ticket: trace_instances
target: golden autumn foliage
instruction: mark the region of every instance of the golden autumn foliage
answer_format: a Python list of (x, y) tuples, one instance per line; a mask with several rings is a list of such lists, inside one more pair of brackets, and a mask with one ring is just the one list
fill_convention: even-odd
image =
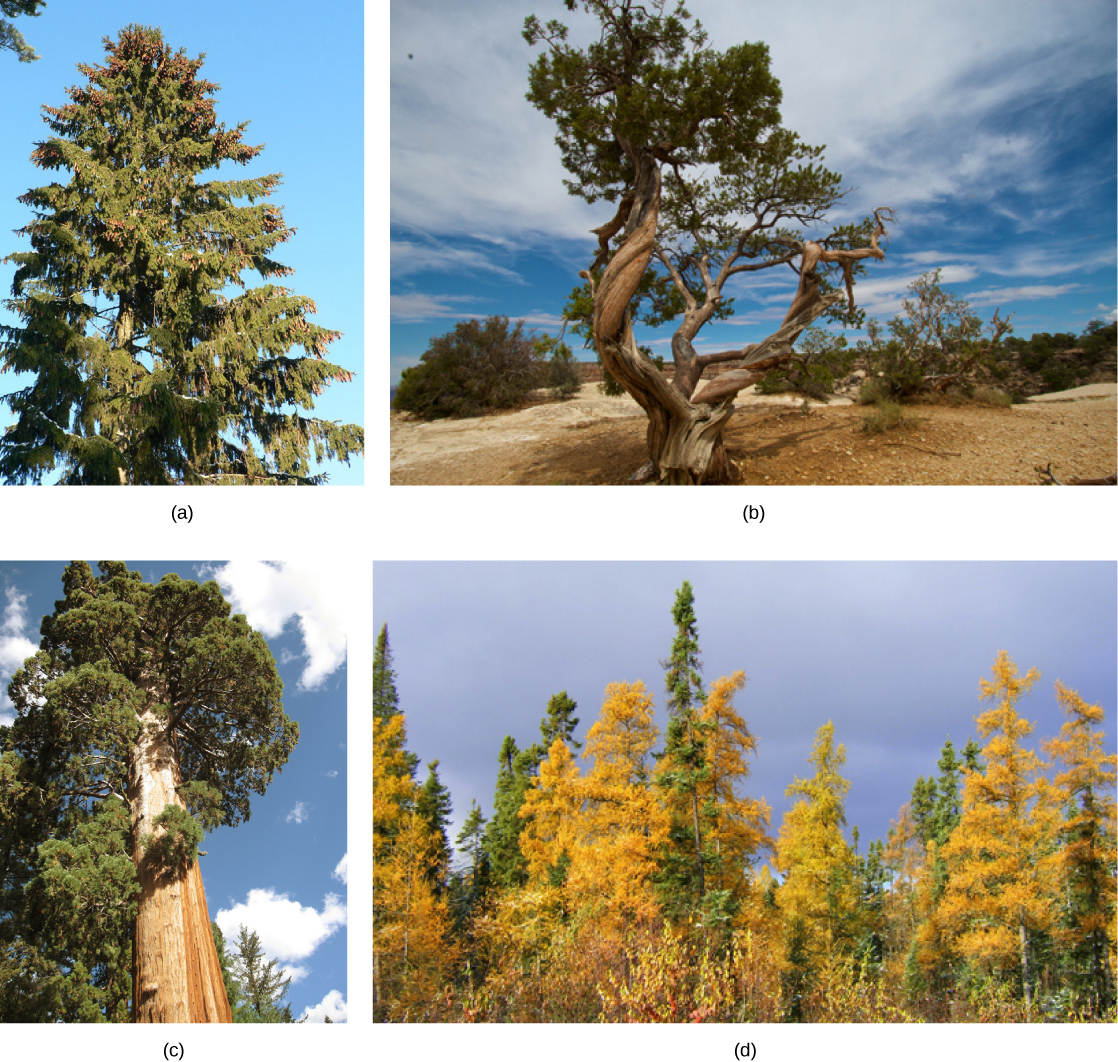
[[(479, 885), (481, 851), (441, 895), (431, 886), (430, 863), (436, 852), (415, 809), (414, 759), (405, 751), (403, 716), (374, 724), (374, 887), (375, 1013), (378, 1020), (526, 1022), (775, 1022), (1033, 1021), (1113, 1019), (1115, 956), (1115, 755), (1106, 751), (1102, 710), (1058, 682), (1055, 693), (1068, 718), (1060, 735), (1041, 744), (1051, 766), (1027, 746), (1033, 728), (1016, 706), (1040, 678), (1034, 669), (1022, 676), (1003, 652), (979, 692), (994, 704), (975, 719), (983, 745), (967, 743), (965, 768), (946, 745), (938, 781), (920, 779), (913, 798), (863, 857), (846, 837), (846, 753), (829, 721), (814, 736), (811, 777), (794, 779), (785, 792), (793, 799), (774, 842), (769, 836), (769, 806), (743, 791), (758, 741), (733, 705), (746, 680), (741, 671), (715, 681), (695, 710), (689, 792), (657, 783), (665, 761), (652, 698), (641, 683), (611, 683), (577, 761), (570, 730), (526, 768), (518, 845), (527, 873), (519, 882)], [(694, 853), (688, 803), (694, 796), (701, 808), (702, 846), (707, 875), (706, 902), (664, 895), (665, 869), (678, 845), (685, 871)], [(757, 863), (765, 850), (773, 852), (772, 868)]]
[(808, 780), (796, 779), (785, 792), (798, 798), (783, 820), (776, 846), (775, 866), (784, 878), (779, 890), (779, 904), (787, 920), (801, 920), (808, 932), (806, 948), (815, 966), (842, 946), (855, 905), (853, 878), (855, 856), (841, 829), (845, 824), (844, 802), (850, 783), (837, 772), (845, 763), (845, 746), (834, 744), (834, 724), (829, 722), (818, 729), (810, 760), (816, 767), (815, 775)]
[(1042, 760), (1021, 744), (1033, 726), (1017, 714), (1016, 703), (1040, 677), (1034, 668), (1022, 677), (1005, 651), (999, 653), (993, 669), (994, 681), (981, 680), (981, 697), (996, 700), (995, 706), (977, 718), (977, 727), (986, 744), (982, 750), (983, 770), (965, 772), (962, 816), (943, 852), (950, 874), (939, 912), (958, 953), (987, 971), (1020, 967), (1029, 1004), (1028, 938), (1031, 933), (1050, 930), (1055, 923), (1059, 857), (1056, 846), (1059, 815), (1049, 781), (1044, 777)]
[(745, 869), (757, 853), (774, 845), (768, 832), (770, 824), (770, 807), (766, 801), (744, 796), (740, 787), (749, 774), (748, 755), (757, 753), (756, 739), (734, 707), (734, 695), (746, 685), (745, 673), (740, 671), (714, 681), (699, 718), (710, 726), (705, 750), (710, 777), (699, 785), (699, 795), (704, 804), (716, 812), (708, 832), (710, 846), (718, 856), (708, 873), (707, 888), (728, 890), (743, 899), (748, 883)]

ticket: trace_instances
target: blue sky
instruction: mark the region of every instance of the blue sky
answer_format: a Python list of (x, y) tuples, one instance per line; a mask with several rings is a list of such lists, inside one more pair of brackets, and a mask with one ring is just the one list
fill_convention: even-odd
[[(308, 1013), (310, 1021), (346, 1021), (348, 1010), (347, 969), (347, 703), (346, 632), (335, 611), (342, 589), (323, 583), (321, 575), (294, 564), (128, 562), (150, 582), (171, 571), (192, 580), (216, 579), (233, 608), (263, 633), (277, 661), (284, 684), (284, 711), (300, 724), (300, 739), (282, 772), (276, 775), (264, 796), (252, 796), (250, 820), (235, 828), (223, 827), (205, 837), (201, 869), (211, 919), (219, 923), (229, 944), (236, 940), (240, 923), (259, 933), (267, 958), (275, 958), (293, 977), (286, 999), (296, 1018)], [(1, 562), (0, 579), (0, 725), (15, 717), (5, 689), (12, 674), (38, 647), (40, 620), (62, 596), (63, 562)]]
[[(216, 114), (230, 128), (247, 120), (246, 143), (266, 145), (261, 154), (245, 167), (226, 164), (217, 173), (234, 179), (282, 172), (285, 180), (272, 197), (297, 235), (276, 249), (276, 258), (296, 271), (283, 283), (317, 303), (316, 324), (345, 333), (330, 347), (327, 358), (357, 374), (351, 384), (333, 383), (316, 402), (314, 415), (347, 423), (363, 423), (364, 366), (363, 319), (363, 5), (357, 0), (332, 0), (328, 17), (292, 0), (197, 0), (182, 4), (147, 0), (99, 0), (95, 3), (51, 0), (35, 18), (15, 18), (14, 23), (41, 58), (35, 63), (19, 63), (9, 51), (0, 55), (0, 75), (4, 98), (4, 162), (0, 169), (0, 258), (30, 245), (12, 233), (32, 218), (16, 197), (52, 179), (28, 161), (35, 144), (50, 135), (40, 107), (67, 103), (66, 88), (85, 81), (75, 68), (77, 63), (101, 64), (105, 56), (102, 37), (114, 37), (129, 23), (160, 26), (167, 43), (191, 56), (207, 54), (200, 75), (218, 84)], [(332, 484), (361, 484), (364, 461), (358, 456), (349, 466), (334, 461), (323, 464)], [(9, 296), (15, 265), (0, 262), (0, 297)], [(21, 385), (21, 377), (0, 378), (0, 394)], [(0, 324), (19, 324), (18, 319), (0, 305)], [(6, 406), (0, 408), (0, 431), (14, 419)], [(261, 282), (255, 274), (245, 274), (249, 284)]]
[(847, 821), (861, 830), (861, 848), (886, 833), (919, 776), (933, 774), (945, 739), (960, 750), (976, 732), (974, 717), (990, 705), (979, 700), (979, 678), (989, 678), (998, 652), (1006, 649), (1022, 673), (1035, 666), (1042, 677), (1017, 710), (1037, 725), (1032, 741), (1057, 735), (1064, 720), (1053, 691), (1056, 678), (1105, 709), (1110, 746), (1115, 734), (1118, 567), (1113, 563), (798, 562), (708, 563), (435, 563), (374, 563), (374, 630), (387, 623), (409, 748), (425, 765), (434, 758), (453, 799), (453, 842), (474, 798), (490, 817), (501, 742), (510, 733), (522, 749), (536, 741), (549, 697), (564, 689), (578, 703), (576, 739), (583, 742), (598, 714), (607, 683), (643, 681), (655, 700), (661, 736), (666, 728), (662, 660), (670, 654), (674, 595), (685, 578), (693, 585), (705, 683), (744, 669), (748, 682), (734, 702), (759, 742), (744, 793), (770, 802), (774, 836), (789, 804), (784, 791), (794, 778), (811, 776), (810, 754), (817, 728), (833, 720), (836, 742), (847, 745)]
[[(852, 190), (829, 217), (836, 225), (859, 220), (881, 205), (896, 211), (885, 263), (873, 263), (854, 291), (858, 304), (883, 321), (900, 312), (907, 286), (922, 272), (940, 267), (944, 286), (963, 296), (987, 322), (997, 308), (1014, 315), (1015, 335), (1082, 330), (1090, 320), (1115, 317), (1115, 5), (1109, 0), (943, 0), (899, 5), (879, 0), (844, 6), (817, 0), (785, 2), (689, 0), (687, 7), (708, 31), (713, 49), (758, 39), (770, 45), (771, 67), (783, 86), (783, 122), (810, 144), (827, 144), (824, 161)], [(586, 44), (595, 22), (555, 0), (483, 0), (450, 6), (438, 0), (393, 0), (391, 32), (392, 381), (458, 320), (501, 313), (555, 335), (565, 299), (596, 246), (588, 230), (611, 220), (612, 204), (588, 205), (567, 195), (553, 123), (524, 100), (529, 65), (539, 53), (519, 36), (528, 13), (568, 24), (573, 44)], [(795, 275), (785, 267), (735, 279), (736, 316), (703, 329), (695, 348), (701, 353), (729, 349), (762, 339), (780, 323), (795, 288)], [(636, 332), (656, 353), (669, 354), (670, 329)]]

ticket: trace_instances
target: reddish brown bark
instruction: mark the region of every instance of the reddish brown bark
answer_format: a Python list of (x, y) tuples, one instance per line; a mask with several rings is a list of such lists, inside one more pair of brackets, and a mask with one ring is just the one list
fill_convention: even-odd
[(142, 729), (130, 767), (129, 790), (133, 827), (133, 858), (141, 888), (133, 934), (133, 1022), (232, 1022), (232, 1018), (213, 937), (198, 861), (194, 860), (185, 868), (167, 869), (153, 859), (144, 838), (157, 838), (163, 830), (151, 823), (169, 804), (186, 807), (175, 789), (181, 779), (174, 748), (165, 725), (150, 709), (141, 716)]

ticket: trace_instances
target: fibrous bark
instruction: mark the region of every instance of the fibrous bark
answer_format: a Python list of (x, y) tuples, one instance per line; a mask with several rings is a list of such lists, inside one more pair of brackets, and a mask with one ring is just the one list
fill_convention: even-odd
[(133, 833), (133, 858), (141, 888), (133, 935), (133, 1022), (229, 1022), (233, 1021), (211, 928), (198, 861), (193, 858), (186, 867), (165, 865), (154, 857), (151, 841), (158, 840), (163, 830), (153, 822), (169, 805), (186, 808), (176, 789), (181, 780), (174, 744), (165, 722), (149, 709), (141, 718), (142, 727), (130, 768), (128, 796), (132, 811)]

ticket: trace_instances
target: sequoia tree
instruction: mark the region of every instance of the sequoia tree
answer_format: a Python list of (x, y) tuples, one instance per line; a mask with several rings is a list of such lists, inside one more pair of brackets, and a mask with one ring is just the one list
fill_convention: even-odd
[[(203, 61), (165, 44), (159, 30), (130, 24), (115, 40), (105, 37), (106, 64), (78, 66), (88, 83), (67, 89), (71, 103), (42, 109), (53, 135), (31, 153), (35, 166), (69, 175), (19, 197), (35, 216), (19, 233), (29, 238), (32, 249), (7, 256), (17, 266), (8, 307), (23, 323), (0, 328), (0, 370), (34, 374), (33, 382), (3, 398), (18, 418), (0, 440), (0, 478), (13, 483), (36, 482), (59, 466), (65, 484), (321, 483), (326, 476), (311, 472), (310, 457), (348, 460), (363, 449), (363, 429), (305, 415), (331, 381), (350, 381), (353, 373), (324, 359), (329, 344), (341, 334), (308, 321), (314, 301), (272, 281), (293, 273), (270, 254), (294, 233), (269, 198), (282, 181), (280, 173), (232, 181), (216, 179), (209, 172), (227, 162), (248, 165), (263, 149), (243, 143), (247, 121), (230, 129), (216, 119), (213, 95), (218, 86), (197, 76)], [(265, 284), (250, 288), (242, 273), (256, 271)]]
[[(581, 6), (601, 22), (600, 40), (581, 50), (568, 45), (565, 24), (528, 17), (523, 34), (530, 45), (544, 41), (549, 48), (531, 67), (529, 101), (556, 121), (563, 164), (575, 179), (565, 182), (572, 195), (619, 204), (614, 217), (596, 230), (599, 252), (584, 275), (592, 291), (592, 337), (603, 365), (648, 414), (649, 473), (667, 483), (715, 481), (726, 474), (722, 434), (731, 415), (736, 394), (772, 368), (793, 360), (792, 344), (810, 323), (842, 302), (843, 294), (828, 290), (824, 274), (829, 269), (843, 272), (850, 316), (854, 314), (853, 273), (860, 259), (885, 257), (878, 244), (891, 213), (882, 207), (864, 225), (815, 241), (775, 227), (779, 221), (814, 222), (840, 197), (839, 177), (815, 164), (822, 149), (806, 146), (780, 125), (781, 86), (770, 71), (767, 45), (747, 42), (720, 52), (705, 48), (706, 34), (680, 2), (666, 15), (667, 0), (581, 0)], [(732, 274), (782, 264), (792, 265), (799, 274), (798, 288), (777, 332), (741, 351), (699, 357), (691, 343), (703, 324), (722, 313), (723, 287)], [(646, 274), (654, 255), (667, 272), (663, 294), (676, 298), (683, 320), (672, 341), (674, 372), (670, 380), (635, 343), (632, 326), (634, 297), (649, 290)], [(699, 387), (702, 373), (708, 366), (734, 360), (738, 366)], [(662, 197), (670, 229), (660, 234)], [(718, 174), (710, 183), (700, 174)]]
[(0, 728), (0, 905), (0, 922), (8, 951), (25, 959), (27, 990), (49, 989), (50, 1010), (32, 1015), (39, 1020), (129, 1020), (138, 1021), (231, 1021), (231, 1016), (204, 895), (197, 848), (205, 830), (237, 825), (250, 816), (250, 793), (263, 794), (275, 771), (283, 768), (298, 738), (298, 725), (284, 715), (276, 663), (263, 637), (230, 609), (215, 582), (194, 583), (171, 573), (153, 585), (118, 562), (101, 562), (99, 576), (84, 562), (73, 562), (63, 574), (64, 597), (42, 621), (40, 649), (14, 674), (8, 690), (17, 715), (11, 727)]

